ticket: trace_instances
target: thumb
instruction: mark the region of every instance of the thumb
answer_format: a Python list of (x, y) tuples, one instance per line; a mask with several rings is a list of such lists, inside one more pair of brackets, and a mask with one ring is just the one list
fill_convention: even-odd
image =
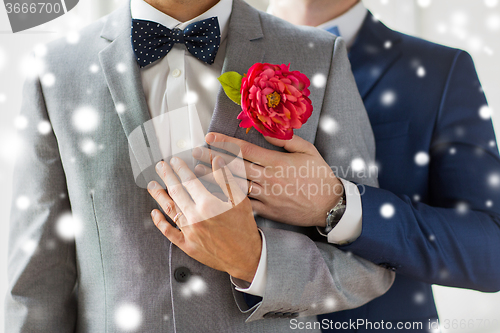
[(270, 143), (276, 146), (283, 148), (289, 152), (294, 153), (302, 153), (312, 155), (316, 153), (317, 151), (314, 145), (298, 136), (294, 134), (291, 140), (283, 140), (265, 136), (265, 139)]

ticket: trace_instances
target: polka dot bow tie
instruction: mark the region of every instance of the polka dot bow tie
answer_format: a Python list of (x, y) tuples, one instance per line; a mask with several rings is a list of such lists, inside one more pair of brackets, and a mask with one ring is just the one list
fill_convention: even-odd
[(141, 68), (153, 63), (167, 55), (175, 43), (183, 43), (191, 54), (198, 59), (210, 65), (214, 62), (220, 43), (221, 38), (219, 25), (217, 17), (213, 17), (201, 21), (195, 22), (187, 26), (184, 30), (176, 29), (169, 29), (162, 25), (155, 22), (136, 19), (132, 19), (132, 43), (135, 55), (138, 63)]

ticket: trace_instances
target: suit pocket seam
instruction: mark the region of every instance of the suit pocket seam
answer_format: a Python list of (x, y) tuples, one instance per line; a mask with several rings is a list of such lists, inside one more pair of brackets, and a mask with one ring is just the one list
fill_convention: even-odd
[(98, 238), (99, 246), (99, 251), (100, 255), (102, 272), (104, 289), (104, 318), (105, 332), (108, 332), (107, 327), (107, 290), (106, 281), (103, 258), (101, 240), (99, 226), (97, 219), (97, 216), (95, 206), (94, 193), (90, 194), (92, 205), (92, 211), (94, 219), (96, 225), (96, 229)]

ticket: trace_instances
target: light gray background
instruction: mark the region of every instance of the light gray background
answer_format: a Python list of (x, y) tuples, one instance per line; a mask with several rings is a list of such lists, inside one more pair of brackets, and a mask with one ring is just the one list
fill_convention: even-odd
[[(364, 0), (365, 5), (389, 27), (439, 43), (468, 50), (472, 55), (492, 110), (496, 130), (500, 128), (500, 117), (496, 117), (495, 111), (500, 109), (500, 0)], [(3, 296), (7, 287), (6, 269), (7, 259), (8, 220), (11, 202), (11, 186), (15, 155), (22, 152), (22, 144), (15, 139), (15, 119), (20, 107), (22, 84), (26, 75), (34, 75), (39, 65), (30, 61), (28, 55), (35, 49), (39, 52), (43, 52), (42, 44), (58, 37), (65, 36), (72, 42), (78, 42), (78, 30), (122, 4), (124, 0), (81, 0), (73, 11), (46, 24), (18, 34), (12, 35), (4, 5), (0, 7), (0, 226), (0, 293), (2, 300), (0, 304), (0, 331), (3, 330)], [(500, 332), (500, 326), (488, 329), (479, 325), (479, 320), (500, 320), (500, 294), (487, 294), (451, 288), (434, 287), (439, 312), (442, 320), (475, 320), (476, 328), (472, 330), (448, 329), (443, 328), (441, 332), (473, 332), (496, 333)], [(267, 0), (247, 0), (253, 5), (265, 11)], [(418, 303), (418, 294), (414, 300)]]

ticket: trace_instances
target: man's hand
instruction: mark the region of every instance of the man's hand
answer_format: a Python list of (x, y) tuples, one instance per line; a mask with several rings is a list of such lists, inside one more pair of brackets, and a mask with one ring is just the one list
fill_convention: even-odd
[[(225, 150), (235, 155), (240, 155), (233, 147), (240, 149), (244, 160), (207, 148), (196, 148), (193, 152), (193, 156), (200, 161), (210, 164), (211, 158), (217, 156), (222, 157), (226, 162), (240, 188), (244, 191), (251, 185), (250, 197), (254, 211), (260, 215), (266, 218), (288, 224), (302, 226), (325, 226), (326, 213), (337, 204), (343, 192), (342, 184), (314, 146), (310, 143), (297, 136), (287, 141), (266, 137), (267, 141), (276, 146), (283, 147), (288, 153), (278, 152), (266, 149), (244, 141), (217, 133), (209, 133), (206, 137), (207, 143), (213, 147)], [(210, 169), (201, 164), (195, 168), (195, 172), (206, 180), (215, 182)]]
[(166, 237), (188, 255), (201, 263), (218, 270), (227, 272), (234, 277), (251, 283), (259, 263), (262, 246), (262, 240), (255, 221), (250, 201), (237, 185), (234, 178), (222, 158), (218, 157), (213, 160), (214, 179), (229, 200), (226, 202), (211, 194), (196, 177), (182, 160), (174, 158), (170, 161), (172, 168), (166, 162), (159, 162), (156, 168), (159, 175), (166, 185), (168, 193), (156, 182), (151, 182), (148, 186), (148, 191), (172, 220), (176, 223), (180, 230), (171, 225), (160, 211), (156, 209), (152, 211), (152, 217), (155, 224)]

